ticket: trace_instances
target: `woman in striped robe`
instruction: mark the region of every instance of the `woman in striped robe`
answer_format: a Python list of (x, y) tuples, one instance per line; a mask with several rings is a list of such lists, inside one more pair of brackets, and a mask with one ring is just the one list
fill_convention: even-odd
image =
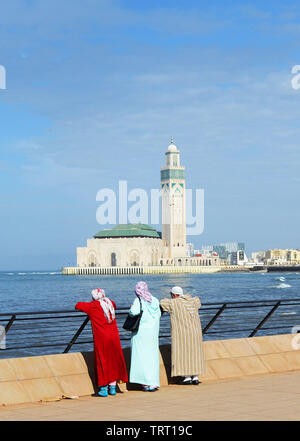
[(171, 376), (175, 377), (179, 376), (184, 377), (180, 384), (199, 384), (198, 375), (204, 374), (205, 368), (202, 334), (201, 324), (198, 311), (201, 305), (200, 299), (187, 294), (184, 295), (181, 287), (173, 287), (171, 291), (171, 299), (161, 299), (160, 304), (163, 311), (169, 312), (171, 321), (172, 338), (171, 345)]

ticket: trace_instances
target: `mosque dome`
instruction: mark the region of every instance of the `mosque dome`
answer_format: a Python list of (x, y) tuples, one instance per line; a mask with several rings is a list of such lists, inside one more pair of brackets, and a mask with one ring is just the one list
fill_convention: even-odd
[(176, 146), (173, 142), (173, 138), (171, 138), (171, 143), (168, 148), (167, 151), (172, 152), (177, 152), (178, 150)]
[(168, 148), (168, 151), (171, 152), (176, 152), (177, 151), (177, 147), (173, 144), (170, 144)]

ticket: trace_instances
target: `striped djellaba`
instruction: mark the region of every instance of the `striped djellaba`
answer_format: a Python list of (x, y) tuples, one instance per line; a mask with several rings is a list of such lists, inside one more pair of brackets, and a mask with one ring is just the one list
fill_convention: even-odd
[(170, 313), (172, 335), (171, 354), (171, 377), (179, 376), (203, 375), (205, 371), (205, 365), (201, 324), (198, 311), (201, 305), (200, 299), (187, 294), (176, 298), (170, 299), (165, 299), (161, 300), (160, 304), (163, 310)]

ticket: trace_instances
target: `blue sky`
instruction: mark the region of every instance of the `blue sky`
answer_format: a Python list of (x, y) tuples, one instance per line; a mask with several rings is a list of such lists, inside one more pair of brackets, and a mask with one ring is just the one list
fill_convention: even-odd
[(96, 191), (106, 187), (118, 190), (118, 180), (127, 180), (129, 188), (159, 188), (159, 171), (164, 162), (164, 153), (172, 136), (181, 153), (182, 163), (187, 167), (187, 187), (205, 189), (205, 228), (202, 236), (189, 238), (196, 245), (245, 240), (247, 252), (264, 249), (300, 247), (299, 233), (300, 217), (299, 193), (300, 187), (300, 91), (291, 87), (291, 67), (299, 63), (300, 8), (295, 2), (267, 1), (157, 1), (55, 0), (11, 0), (1, 5), (0, 26), (0, 65), (6, 66), (7, 90), (0, 90), (0, 181), (2, 207), (0, 220), (1, 246), (0, 269), (53, 269), (75, 262), (75, 247), (85, 245), (85, 240), (103, 227), (96, 222)]

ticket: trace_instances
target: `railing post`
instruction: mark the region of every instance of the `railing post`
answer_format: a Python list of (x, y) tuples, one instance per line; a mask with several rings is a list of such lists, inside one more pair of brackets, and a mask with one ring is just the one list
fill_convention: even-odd
[(275, 305), (264, 318), (257, 326), (252, 332), (249, 336), (249, 337), (253, 337), (263, 325), (270, 317), (280, 305), (281, 301), (278, 301)]
[(73, 337), (63, 352), (63, 353), (67, 353), (75, 342), (85, 327), (89, 320), (89, 317), (87, 316), (84, 321), (80, 327), (74, 335)]
[(204, 328), (202, 332), (204, 335), (207, 331), (213, 324), (224, 310), (226, 308), (226, 304), (225, 302), (222, 306), (211, 320)]
[(7, 334), (9, 330), (16, 318), (16, 314), (12, 314), (11, 318), (10, 319), (5, 328), (5, 333)]

